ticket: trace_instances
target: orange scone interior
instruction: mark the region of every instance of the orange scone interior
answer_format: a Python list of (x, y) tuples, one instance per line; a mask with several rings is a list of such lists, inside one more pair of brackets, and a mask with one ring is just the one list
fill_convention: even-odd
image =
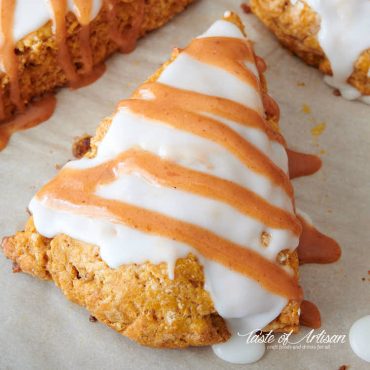
[[(185, 49), (175, 51), (171, 59), (127, 100), (121, 101), (116, 112), (101, 123), (85, 157), (67, 164), (54, 179), (41, 189), (31, 201), (30, 210), (33, 214), (24, 231), (3, 240), (4, 253), (22, 270), (44, 279), (53, 279), (69, 299), (85, 307), (99, 320), (132, 339), (149, 346), (178, 348), (194, 345), (216, 344), (214, 350), (221, 358), (226, 358), (221, 342), (233, 343), (238, 333), (260, 330), (297, 331), (299, 324), (299, 310), (302, 294), (298, 281), (298, 259), (296, 250), (302, 229), (301, 223), (295, 213), (293, 189), (288, 176), (288, 160), (284, 140), (278, 130), (279, 111), (276, 104), (268, 95), (264, 77), (265, 63), (255, 55), (250, 42), (244, 34), (240, 19), (233, 14), (227, 13), (225, 18), (214, 23), (206, 33), (193, 40)], [(250, 362), (255, 355), (246, 350), (242, 361)]]

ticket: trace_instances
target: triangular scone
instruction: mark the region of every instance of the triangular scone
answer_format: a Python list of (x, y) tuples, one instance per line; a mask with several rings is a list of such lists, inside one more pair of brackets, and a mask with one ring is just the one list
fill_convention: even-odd
[(245, 332), (266, 328), (277, 331), (296, 330), (299, 324), (298, 314), (301, 292), (298, 282), (298, 261), (296, 253), (301, 227), (295, 213), (293, 190), (288, 175), (288, 162), (284, 142), (278, 131), (278, 107), (268, 95), (263, 75), (265, 63), (254, 54), (251, 44), (244, 36), (240, 19), (228, 13), (224, 19), (216, 22), (205, 34), (193, 40), (187, 48), (175, 51), (172, 58), (151, 78), (136, 90), (131, 99), (120, 102), (114, 115), (102, 122), (85, 158), (68, 163), (54, 179), (39, 191), (31, 202), (30, 209), (33, 215), (24, 231), (4, 240), (3, 247), (6, 256), (13, 260), (19, 269), (45, 279), (53, 279), (69, 299), (85, 307), (99, 320), (139, 343), (156, 347), (180, 347), (215, 344), (225, 341), (236, 331)]
[(370, 9), (370, 2), (366, 0), (345, 1), (339, 0), (277, 0), (273, 1), (267, 0), (251, 0), (250, 4), (253, 12), (275, 35), (282, 44), (308, 64), (320, 69), (326, 75), (324, 79), (328, 84), (336, 89), (335, 94), (340, 95), (349, 100), (357, 99), (365, 103), (370, 104)]

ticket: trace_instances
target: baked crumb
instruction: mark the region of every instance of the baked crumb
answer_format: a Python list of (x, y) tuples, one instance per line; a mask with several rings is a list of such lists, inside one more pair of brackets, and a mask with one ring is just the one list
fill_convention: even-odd
[(251, 7), (246, 3), (242, 3), (241, 6), (242, 9), (244, 13), (248, 14), (252, 13)]
[(334, 89), (332, 93), (333, 93), (334, 96), (341, 96), (341, 93), (339, 89)]
[(18, 273), (23, 271), (21, 269), (17, 262), (13, 262), (12, 265), (12, 272), (14, 273)]
[(79, 159), (83, 157), (90, 149), (91, 147), (90, 143), (92, 135), (85, 134), (83, 136), (75, 138), (75, 140), (73, 143), (72, 148), (72, 152), (75, 158)]
[(300, 87), (304, 87), (305, 85), (305, 83), (303, 82), (297, 82), (297, 86)]
[(97, 322), (96, 316), (95, 318), (93, 315), (90, 315), (89, 317), (89, 321), (92, 322)]
[(325, 121), (320, 123), (311, 128), (311, 134), (316, 137), (321, 135), (324, 131), (326, 127)]
[(282, 252), (281, 250), (277, 256), (277, 262), (282, 265), (286, 265), (288, 261), (288, 257), (286, 251), (287, 250), (283, 250)]
[(347, 365), (344, 365), (340, 366), (338, 370), (346, 370), (350, 367)]
[(305, 104), (303, 104), (302, 107), (302, 112), (306, 114), (310, 114), (311, 113), (311, 109), (309, 105)]

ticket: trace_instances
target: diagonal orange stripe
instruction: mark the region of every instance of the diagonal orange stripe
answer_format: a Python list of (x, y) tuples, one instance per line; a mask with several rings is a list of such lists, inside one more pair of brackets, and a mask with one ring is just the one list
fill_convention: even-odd
[(252, 278), (272, 293), (299, 300), (302, 298), (302, 292), (296, 276), (291, 276), (277, 264), (266, 259), (254, 251), (224, 239), (205, 229), (195, 225), (177, 220), (171, 217), (122, 202), (103, 198), (93, 194), (95, 187), (101, 183), (98, 179), (104, 179), (104, 172), (97, 171), (93, 168), (83, 170), (84, 176), (80, 176), (80, 170), (66, 168), (37, 194), (38, 199), (46, 202), (50, 207), (91, 217), (113, 218), (117, 221), (143, 232), (162, 236), (191, 246), (201, 253), (204, 257), (222, 264), (226, 267)]
[(244, 126), (259, 129), (265, 132), (270, 139), (278, 142), (285, 146), (285, 142), (281, 134), (276, 131), (263, 119), (259, 113), (252, 109), (241, 104), (225, 98), (207, 95), (187, 90), (177, 88), (156, 82), (154, 83), (148, 83), (141, 85), (139, 89), (132, 95), (132, 98), (141, 98), (140, 91), (150, 91), (155, 97), (156, 101), (163, 102), (170, 100), (173, 105), (179, 106), (184, 109), (195, 112), (200, 113), (204, 112), (213, 114), (233, 121)]
[[(107, 162), (97, 167), (96, 170), (104, 172), (111, 171), (119, 164), (123, 164), (124, 171), (133, 171), (138, 172), (164, 186), (178, 189), (223, 202), (237, 209), (242, 213), (247, 215), (260, 221), (267, 226), (274, 228), (291, 230), (294, 234), (299, 235), (301, 231), (301, 224), (295, 216), (284, 210), (270, 204), (264, 199), (250, 190), (232, 182), (207, 174), (186, 168), (147, 152), (138, 150), (133, 150), (123, 153), (111, 162)], [(111, 177), (108, 181), (113, 181)]]
[(287, 175), (264, 154), (253, 145), (227, 126), (214, 119), (195, 113), (184, 110), (178, 107), (174, 107), (169, 103), (160, 104), (156, 101), (136, 100), (133, 99), (122, 101), (118, 107), (124, 107), (129, 109), (134, 113), (156, 121), (161, 124), (167, 124), (178, 129), (186, 131), (213, 141), (227, 149), (240, 159), (249, 169), (266, 177), (271, 180), (274, 184), (283, 188), (289, 196), (293, 196), (293, 189), (291, 184)]
[(255, 65), (255, 60), (253, 51), (248, 41), (230, 37), (209, 37), (203, 38), (194, 39), (184, 51), (184, 52), (193, 58), (206, 64), (215, 66), (227, 71), (232, 74), (237, 78), (247, 83), (257, 90), (260, 90), (260, 84), (258, 78), (245, 66), (245, 62), (251, 62)]

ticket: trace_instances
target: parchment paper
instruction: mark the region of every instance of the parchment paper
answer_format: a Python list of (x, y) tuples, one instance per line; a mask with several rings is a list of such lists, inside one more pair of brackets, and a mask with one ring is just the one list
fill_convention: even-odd
[[(48, 122), (34, 129), (16, 134), (7, 149), (0, 153), (0, 237), (12, 234), (23, 227), (27, 218), (26, 207), (34, 192), (57, 172), (55, 166), (72, 159), (71, 146), (74, 137), (87, 133), (93, 133), (101, 119), (112, 112), (119, 99), (128, 97), (131, 91), (167, 59), (173, 47), (186, 45), (191, 38), (201, 33), (228, 9), (236, 11), (241, 15), (250, 37), (256, 41), (256, 51), (267, 60), (270, 92), (280, 104), (282, 129), (291, 148), (313, 153), (321, 153), (324, 163), (323, 169), (316, 175), (294, 181), (298, 207), (308, 213), (319, 228), (340, 242), (344, 253), (340, 262), (330, 265), (309, 265), (301, 267), (301, 278), (306, 296), (320, 307), (324, 329), (330, 334), (346, 334), (354, 321), (370, 312), (370, 282), (367, 277), (370, 266), (370, 195), (370, 106), (333, 96), (331, 89), (325, 85), (319, 72), (307, 66), (280, 46), (274, 38), (254, 16), (242, 14), (239, 0), (201, 0), (165, 27), (140, 41), (137, 49), (129, 55), (116, 55), (108, 63), (108, 71), (98, 82), (86, 88), (75, 91), (64, 90), (59, 93), (57, 111)], [(235, 368), (266, 369), (336, 369), (345, 364), (354, 369), (368, 369), (369, 364), (362, 361), (351, 351), (348, 341), (323, 350), (301, 349), (269, 350), (260, 362), (250, 366), (231, 365), (218, 359), (209, 347), (184, 350), (154, 350), (140, 346), (99, 323), (91, 323), (86, 310), (68, 301), (53, 283), (41, 281), (24, 274), (12, 274), (11, 263), (0, 253), (0, 369), (174, 369), (214, 369)], [(310, 129), (323, 122), (327, 126), (321, 136), (313, 136)], [(308, 331), (304, 328), (298, 338)]]

